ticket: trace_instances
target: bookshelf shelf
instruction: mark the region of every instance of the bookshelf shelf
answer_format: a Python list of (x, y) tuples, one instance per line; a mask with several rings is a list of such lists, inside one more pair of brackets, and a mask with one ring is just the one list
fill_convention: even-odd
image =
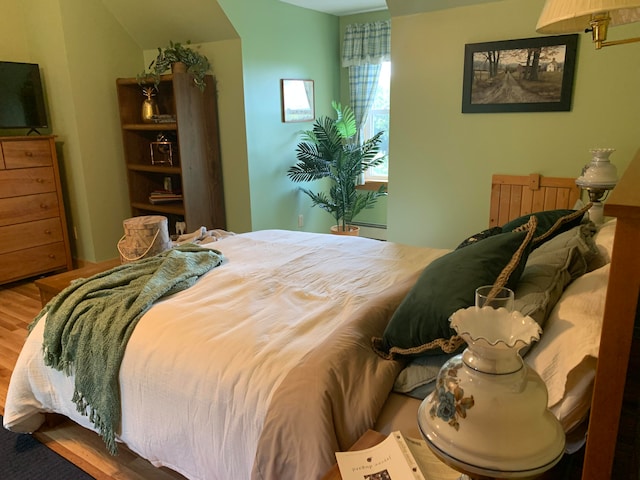
[[(141, 109), (144, 96), (136, 78), (120, 78), (116, 80), (120, 118), (132, 216), (160, 214), (167, 216), (171, 231), (177, 221), (185, 222), (188, 231), (204, 226), (209, 229), (226, 229), (226, 222), (220, 154), (215, 81), (211, 75), (207, 76), (205, 92), (201, 92), (194, 84), (190, 74), (162, 75), (155, 98), (161, 114), (175, 116), (175, 122), (163, 123), (146, 123), (142, 121)], [(151, 144), (158, 141), (159, 134), (172, 144), (172, 164), (152, 164)], [(149, 200), (151, 192), (166, 190), (168, 185), (171, 192), (182, 194), (182, 198), (176, 201), (153, 203)]]

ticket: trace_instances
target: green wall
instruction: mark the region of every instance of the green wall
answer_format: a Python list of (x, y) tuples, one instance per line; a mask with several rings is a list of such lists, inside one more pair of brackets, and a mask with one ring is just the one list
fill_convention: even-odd
[(326, 231), (331, 223), (331, 217), (318, 209), (311, 209), (309, 201), (286, 176), (286, 171), (295, 161), (295, 148), (301, 130), (309, 129), (313, 122), (281, 123), (280, 79), (287, 78), (313, 79), (315, 83), (315, 96), (316, 116), (330, 114), (332, 100), (339, 96), (339, 74), (337, 67), (339, 52), (339, 22), (337, 17), (297, 7), (275, 0), (220, 0), (220, 4), (236, 29), (242, 41), (242, 54), (249, 179), (251, 196), (251, 221), (253, 230), (271, 228), (298, 229), (298, 216), (303, 214), (304, 224), (303, 230)]
[[(525, 174), (536, 171), (549, 176), (575, 176), (589, 159), (588, 148), (610, 146), (619, 150), (611, 157), (622, 172), (637, 149), (637, 126), (640, 122), (639, 65), (640, 44), (620, 45), (595, 52), (587, 35), (581, 35), (572, 111), (555, 113), (460, 114), (464, 44), (535, 36), (535, 26), (543, 0), (506, 0), (392, 18), (392, 88), (390, 196), (377, 207), (388, 216), (388, 239), (409, 243), (452, 247), (464, 236), (487, 227), (490, 180), (493, 173)], [(280, 120), (280, 78), (307, 78), (315, 80), (316, 115), (331, 115), (331, 99), (345, 100), (345, 71), (339, 67), (341, 33), (346, 23), (388, 17), (387, 12), (340, 18), (296, 7), (276, 0), (218, 0), (237, 33), (237, 37), (202, 41), (201, 48), (212, 61), (217, 83), (228, 229), (238, 232), (268, 228), (298, 229), (298, 215), (304, 215), (304, 230), (325, 232), (332, 220), (324, 211), (310, 208), (310, 202), (286, 176), (286, 169), (293, 164), (300, 130), (308, 129), (312, 122), (285, 124)], [(145, 67), (154, 47), (136, 39), (137, 27), (123, 28), (101, 0), (4, 0), (0, 26), (0, 59), (40, 63), (46, 84), (53, 131), (58, 137), (71, 234), (79, 233), (72, 250), (77, 259), (93, 261), (117, 257), (116, 245), (129, 212), (115, 89), (115, 78), (133, 76)], [(176, 23), (176, 30), (156, 30), (153, 22), (142, 22), (155, 39), (181, 40), (186, 26)], [(111, 0), (111, 9), (123, 8), (117, 18), (134, 18), (144, 4)], [(610, 29), (610, 37), (640, 36), (640, 24)], [(181, 0), (156, 0), (154, 12), (172, 10)], [(190, 9), (205, 8), (207, 0), (190, 0)], [(210, 21), (204, 15), (197, 31), (206, 32)]]
[[(580, 34), (572, 111), (568, 112), (473, 114), (461, 114), (464, 44), (535, 37), (535, 26), (543, 4), (542, 0), (505, 0), (499, 2), (392, 18), (392, 63), (390, 150), (392, 161), (390, 167), (388, 209), (388, 239), (401, 242), (453, 248), (462, 238), (488, 227), (491, 174), (524, 174), (538, 172), (547, 176), (578, 176), (583, 165), (590, 160), (589, 148), (612, 147), (618, 150), (610, 157), (622, 172), (638, 148), (638, 126), (640, 122), (640, 62), (640, 43), (609, 47), (596, 52), (588, 35)], [(640, 35), (640, 24), (609, 29), (609, 39)]]

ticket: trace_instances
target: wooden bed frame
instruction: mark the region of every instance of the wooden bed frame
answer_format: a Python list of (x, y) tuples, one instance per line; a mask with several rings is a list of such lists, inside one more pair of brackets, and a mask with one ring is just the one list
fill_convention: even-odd
[[(640, 291), (640, 199), (640, 149), (603, 207), (605, 215), (618, 218), (611, 262), (611, 266), (590, 416), (582, 480), (599, 480), (611, 478), (616, 446), (635, 322), (639, 315), (638, 304)], [(572, 209), (581, 193), (573, 178), (552, 178), (533, 174), (528, 176), (494, 175), (492, 181), (490, 217), (490, 226), (502, 225), (512, 219), (533, 212), (552, 209)]]
[(489, 227), (502, 225), (515, 218), (535, 212), (557, 209), (572, 209), (580, 196), (580, 190), (573, 178), (543, 177), (539, 174), (533, 174), (526, 176), (502, 175), (493, 175), (492, 180)]
[(639, 316), (638, 304), (640, 292), (640, 255), (638, 251), (640, 244), (640, 149), (635, 156), (604, 206), (604, 215), (617, 217), (617, 221), (599, 352), (582, 478), (586, 480), (596, 480), (611, 478), (614, 457), (616, 453), (616, 446), (628, 367), (634, 333), (634, 325)]

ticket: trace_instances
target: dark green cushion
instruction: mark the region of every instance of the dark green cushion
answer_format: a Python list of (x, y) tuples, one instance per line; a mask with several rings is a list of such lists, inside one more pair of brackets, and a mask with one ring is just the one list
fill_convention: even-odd
[(519, 217), (506, 223), (502, 227), (503, 232), (515, 231), (527, 224), (531, 216), (535, 216), (537, 220), (536, 232), (532, 243), (534, 248), (536, 248), (546, 241), (561, 233), (571, 229), (581, 223), (587, 210), (590, 208), (591, 204), (588, 205), (579, 210), (563, 209), (549, 210), (537, 212)]
[[(415, 284), (394, 313), (382, 337), (373, 341), (373, 348), (382, 356), (437, 354), (444, 353), (439, 347), (430, 347), (430, 342), (439, 339), (450, 339), (456, 332), (449, 327), (449, 318), (456, 310), (474, 305), (475, 289), (480, 286), (494, 284), (498, 277), (527, 238), (527, 231), (498, 234), (449, 253), (435, 260), (426, 267)], [(530, 242), (526, 242), (518, 264), (507, 280), (506, 286), (512, 289), (516, 285), (524, 267), (529, 253)]]
[(524, 270), (515, 290), (515, 310), (532, 317), (539, 325), (543, 327), (551, 311), (570, 282), (587, 272), (587, 266), (599, 253), (593, 239), (596, 229), (592, 222), (588, 222), (558, 235), (530, 253)]
[(490, 237), (503, 233), (502, 227), (491, 227), (491, 228), (484, 230), (469, 237), (459, 244), (455, 249), (459, 249), (473, 244)]

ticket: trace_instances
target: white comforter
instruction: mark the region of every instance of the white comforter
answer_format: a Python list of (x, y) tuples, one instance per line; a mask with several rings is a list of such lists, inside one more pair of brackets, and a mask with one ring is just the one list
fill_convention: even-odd
[[(225, 263), (202, 277), (196, 285), (156, 304), (140, 321), (129, 342), (120, 371), (122, 423), (118, 439), (157, 466), (167, 466), (192, 479), (316, 478), (334, 462), (333, 451), (346, 448), (367, 428), (372, 426), (401, 366), (378, 358), (369, 347), (370, 337), (381, 335), (390, 315), (426, 264), (446, 252), (357, 238), (284, 231), (263, 231), (229, 237), (210, 245), (225, 254)], [(15, 431), (33, 431), (41, 425), (44, 412), (60, 412), (89, 429), (93, 426), (72, 404), (73, 379), (43, 365), (41, 346), (44, 321), (40, 322), (29, 336), (15, 368), (9, 388), (4, 420), (5, 426)]]

